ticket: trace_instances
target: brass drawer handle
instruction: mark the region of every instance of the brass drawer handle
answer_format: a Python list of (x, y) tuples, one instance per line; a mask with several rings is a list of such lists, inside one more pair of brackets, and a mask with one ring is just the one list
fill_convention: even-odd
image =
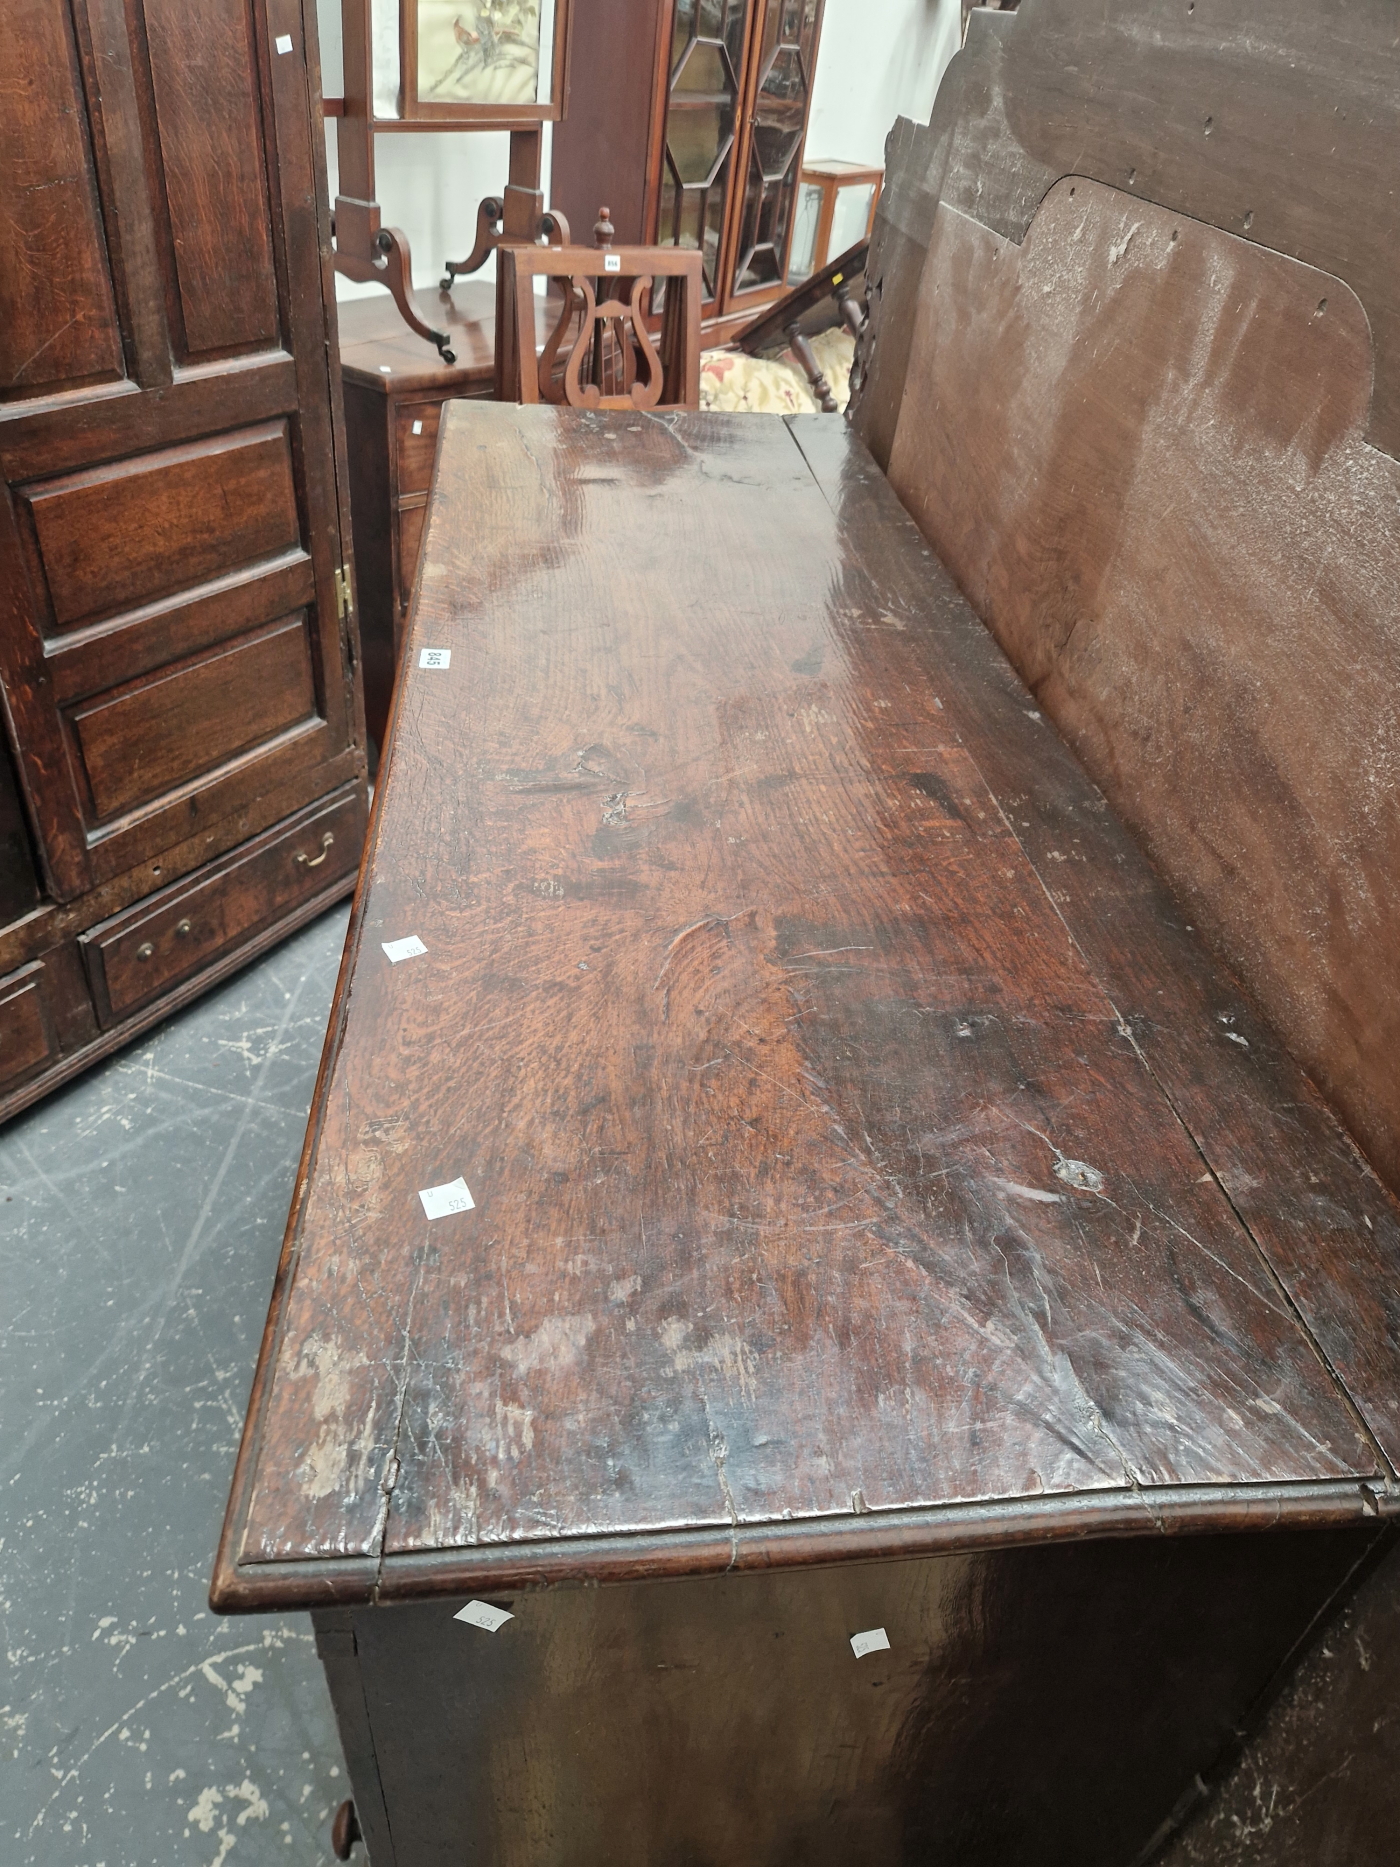
[[(136, 959), (143, 963), (150, 960), (154, 956), (155, 948), (153, 943), (149, 940), (142, 943), (136, 950)], [(184, 918), (175, 926), (174, 933), (179, 938), (187, 938), (191, 932), (191, 923), (188, 918)]]
[(296, 864), (312, 868), (319, 866), (327, 859), (328, 852), (334, 841), (334, 834), (327, 830), (323, 835), (321, 841), (321, 854), (312, 859), (303, 851), (298, 851), (295, 855), (294, 860)]

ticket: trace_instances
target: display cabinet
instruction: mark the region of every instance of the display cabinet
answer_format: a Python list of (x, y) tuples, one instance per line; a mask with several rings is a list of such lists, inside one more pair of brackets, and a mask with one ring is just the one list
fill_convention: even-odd
[(827, 267), (831, 260), (870, 238), (884, 170), (842, 160), (805, 161), (801, 170), (793, 234), (788, 260), (787, 283), (796, 286)]
[(586, 225), (600, 200), (609, 202), (619, 242), (699, 249), (703, 264), (704, 314), (711, 337), (718, 326), (745, 320), (784, 291), (822, 18), (821, 0), (619, 0), (607, 35), (576, 32), (572, 43), (569, 115), (555, 130), (552, 198), (574, 225)]

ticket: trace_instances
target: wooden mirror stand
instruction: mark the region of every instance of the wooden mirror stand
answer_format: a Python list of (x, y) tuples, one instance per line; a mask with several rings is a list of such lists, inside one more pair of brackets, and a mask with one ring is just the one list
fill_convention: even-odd
[[(343, 0), (344, 99), (337, 125), (339, 184), (334, 207), (335, 269), (347, 278), (385, 286), (409, 329), (435, 347), (445, 364), (456, 363), (449, 332), (435, 327), (421, 312), (414, 295), (410, 246), (403, 229), (383, 225), (376, 192), (375, 143), (378, 134), (451, 130), (509, 130), (510, 139), (508, 179), (502, 195), (484, 198), (478, 206), (474, 244), (464, 261), (447, 261), (440, 288), (448, 292), (457, 278), (478, 271), (498, 245), (568, 244), (570, 231), (563, 216), (546, 209), (541, 187), (543, 122), (563, 118), (569, 0), (555, 0), (552, 95), (548, 103), (495, 105), (464, 103), (452, 108), (416, 104), (396, 118), (376, 115), (371, 0)], [(401, 30), (401, 44), (408, 45), (412, 35)]]

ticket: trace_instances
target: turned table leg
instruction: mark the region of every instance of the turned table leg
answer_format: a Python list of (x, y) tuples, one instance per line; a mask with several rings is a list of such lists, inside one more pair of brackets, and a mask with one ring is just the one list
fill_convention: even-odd
[(823, 412), (838, 412), (837, 404), (818, 364), (810, 342), (796, 323), (788, 327), (786, 334), (793, 352), (801, 363)]

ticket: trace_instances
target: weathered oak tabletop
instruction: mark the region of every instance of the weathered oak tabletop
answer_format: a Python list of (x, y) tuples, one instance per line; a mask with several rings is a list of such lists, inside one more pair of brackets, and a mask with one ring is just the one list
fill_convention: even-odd
[[(1101, 1532), (1352, 1520), (1389, 1511), (1400, 1440), (1400, 1239), (1394, 1206), (1282, 1050), (1196, 938), (930, 555), (860, 445), (830, 418), (611, 415), (455, 402), (445, 416), (409, 654), (214, 1587), (222, 1609), (795, 1563)], [(418, 1194), (462, 1178), (473, 1206), (430, 1220)], [(392, 964), (382, 945), (413, 936), (427, 951)]]

